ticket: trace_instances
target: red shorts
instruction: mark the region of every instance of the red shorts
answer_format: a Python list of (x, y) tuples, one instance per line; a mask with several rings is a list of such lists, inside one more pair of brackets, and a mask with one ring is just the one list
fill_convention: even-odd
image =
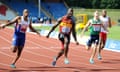
[(107, 37), (107, 33), (104, 32), (100, 32), (100, 37), (105, 44)]

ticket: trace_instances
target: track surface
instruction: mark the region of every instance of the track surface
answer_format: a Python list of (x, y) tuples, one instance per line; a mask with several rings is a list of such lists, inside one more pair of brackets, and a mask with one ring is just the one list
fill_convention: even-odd
[(51, 64), (52, 61), (54, 56), (56, 56), (60, 49), (60, 42), (58, 40), (54, 39), (51, 38), (47, 39), (44, 37), (43, 36), (39, 37), (38, 35), (27, 33), (27, 37), (25, 46), (23, 50), (21, 58), (20, 58), (16, 64), (17, 68), (15, 69), (10, 68), (9, 66), (13, 59), (14, 59), (15, 55), (15, 54), (12, 53), (10, 49), (12, 41), (13, 30), (9, 29), (5, 28), (7, 29), (1, 30), (0, 31), (0, 72), (120, 72), (120, 53), (116, 52), (109, 51), (103, 50), (102, 54), (103, 58), (101, 61), (97, 60), (97, 55), (95, 59), (95, 64), (89, 64), (89, 58), (91, 54), (91, 52), (92, 48), (90, 51), (86, 51), (83, 45), (78, 45), (78, 46), (72, 43), (70, 45), (69, 56), (70, 64), (66, 65), (64, 63), (64, 56), (59, 59), (57, 63), (56, 67), (52, 67)]

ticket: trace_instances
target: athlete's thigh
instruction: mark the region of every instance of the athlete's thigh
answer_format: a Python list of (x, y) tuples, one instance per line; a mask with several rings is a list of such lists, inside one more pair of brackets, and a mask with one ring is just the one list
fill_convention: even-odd
[(64, 40), (67, 45), (69, 45), (70, 41), (70, 36), (69, 35), (65, 35), (64, 39), (65, 38)]
[(19, 42), (18, 38), (14, 37), (13, 36), (12, 43), (12, 47), (11, 48), (13, 52), (16, 52), (18, 48)]
[(64, 39), (65, 35), (61, 33), (59, 33), (58, 38), (62, 43), (64, 43)]

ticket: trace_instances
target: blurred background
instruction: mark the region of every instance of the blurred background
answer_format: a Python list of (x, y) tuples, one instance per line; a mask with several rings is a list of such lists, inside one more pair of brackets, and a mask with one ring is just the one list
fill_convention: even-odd
[[(118, 0), (0, 0), (0, 23), (4, 23), (7, 22), (11, 20), (18, 15), (22, 15), (23, 8), (24, 9), (28, 9), (29, 11), (29, 16), (32, 20), (33, 24), (37, 30), (43, 29), (44, 30), (49, 30), (51, 28), (58, 18), (66, 14), (68, 8), (72, 7), (74, 10), (74, 18), (76, 22), (76, 30), (79, 35), (81, 31), (84, 27), (88, 20), (89, 19), (93, 16), (93, 12), (96, 10), (100, 11), (100, 15), (102, 10), (102, 9), (106, 9), (108, 14), (111, 18), (112, 23), (113, 27), (110, 30), (109, 38), (111, 39), (120, 40), (120, 34), (119, 36), (120, 30), (119, 32), (120, 26), (120, 1)], [(85, 34), (87, 35), (90, 33), (88, 32)], [(52, 24), (50, 25), (44, 25), (46, 24)], [(55, 30), (58, 31), (58, 29)]]

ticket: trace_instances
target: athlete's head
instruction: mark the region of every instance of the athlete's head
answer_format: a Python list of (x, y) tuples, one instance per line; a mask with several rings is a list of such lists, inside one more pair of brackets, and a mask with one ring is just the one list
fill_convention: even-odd
[(94, 12), (94, 17), (95, 19), (99, 19), (99, 12), (97, 11)]
[(23, 12), (23, 16), (27, 17), (29, 14), (28, 9), (24, 9)]
[(107, 13), (107, 11), (106, 10), (102, 10), (102, 16), (105, 17), (106, 17)]
[(73, 9), (71, 8), (69, 8), (67, 14), (68, 17), (72, 17), (73, 15)]

